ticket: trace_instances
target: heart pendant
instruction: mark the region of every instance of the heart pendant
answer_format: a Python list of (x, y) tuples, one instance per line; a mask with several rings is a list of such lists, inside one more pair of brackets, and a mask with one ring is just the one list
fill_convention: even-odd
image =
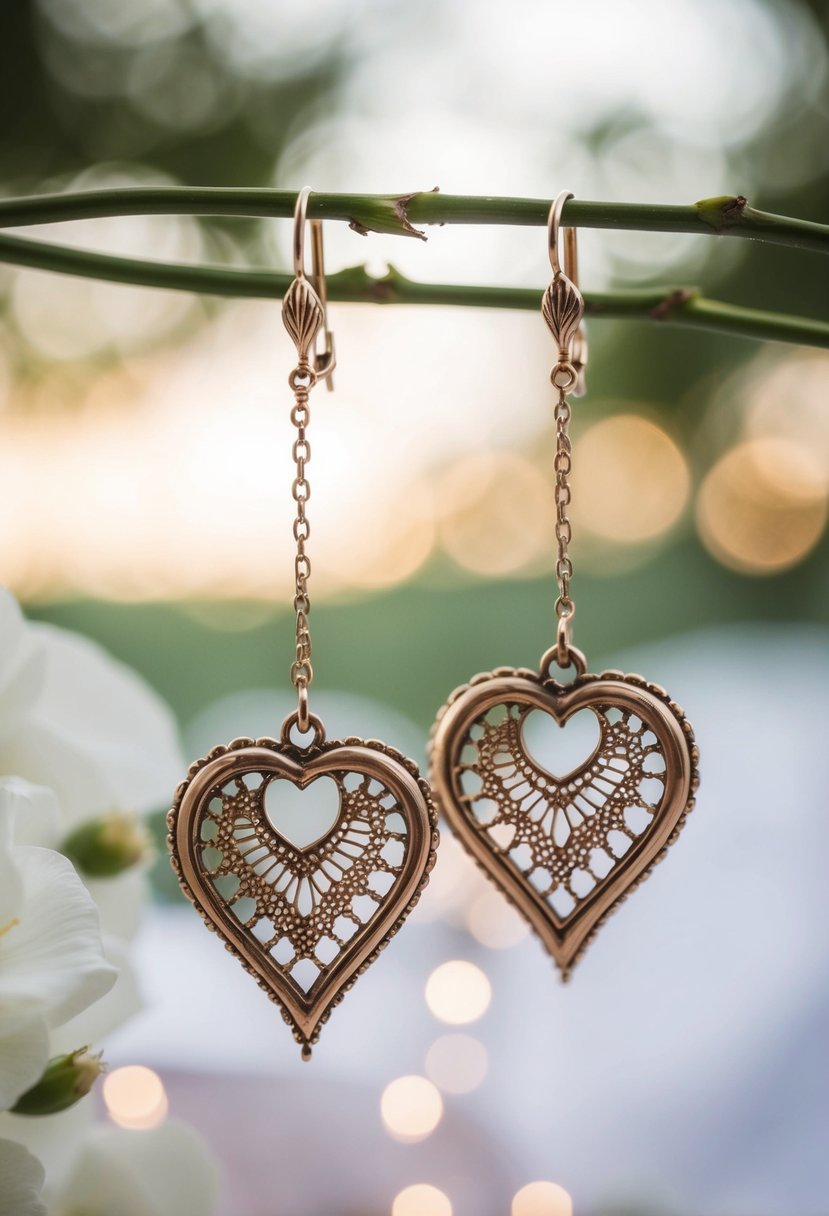
[[(698, 754), (690, 724), (664, 690), (636, 676), (613, 671), (588, 675), (582, 653), (569, 649), (577, 674), (570, 684), (559, 683), (548, 674), (556, 653), (555, 647), (543, 658), (540, 671), (504, 668), (479, 676), (455, 691), (436, 719), (431, 744), (431, 782), (439, 805), (462, 844), (493, 881), (529, 921), (565, 977), (605, 917), (643, 880), (677, 835), (692, 804), (698, 781)], [(596, 717), (598, 743), (579, 766), (564, 774), (554, 774), (528, 751), (527, 720), (540, 711), (559, 727), (583, 710)]]
[[(209, 926), (278, 1005), (307, 1058), (329, 1013), (402, 925), (428, 880), (437, 844), (436, 815), (428, 788), (413, 763), (383, 743), (352, 738), (326, 742), (321, 720), (310, 715), (314, 736), (308, 747), (292, 742), (295, 714), (284, 723), (280, 740), (243, 738), (216, 748), (192, 766), (168, 816), (170, 858), (182, 888)], [(312, 798), (316, 783), (335, 786), (335, 816), (318, 835), (313, 827), (281, 833), (277, 816), (281, 791), (292, 804), (298, 789)]]

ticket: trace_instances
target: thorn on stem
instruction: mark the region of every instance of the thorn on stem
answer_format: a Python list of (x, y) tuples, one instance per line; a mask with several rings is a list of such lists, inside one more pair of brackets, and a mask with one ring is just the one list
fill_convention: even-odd
[[(420, 239), (426, 242), (427, 238), (425, 232), (414, 227), (411, 223), (408, 216), (408, 205), (418, 194), (423, 192), (417, 191), (406, 195), (398, 196), (395, 200), (395, 212), (402, 226), (407, 233)], [(429, 192), (434, 193), (439, 192), (440, 187), (436, 186)]]
[(690, 300), (697, 294), (695, 290), (690, 288), (678, 288), (668, 294), (651, 310), (650, 314), (653, 319), (659, 321), (668, 319), (672, 314)]
[(741, 217), (747, 205), (747, 197), (740, 195), (727, 200), (722, 209), (723, 217), (727, 224), (738, 221)]

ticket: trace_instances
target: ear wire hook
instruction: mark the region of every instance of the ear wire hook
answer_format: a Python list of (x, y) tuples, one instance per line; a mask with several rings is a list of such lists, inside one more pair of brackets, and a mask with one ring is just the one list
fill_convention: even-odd
[[(563, 270), (559, 250), (561, 230), (561, 218), (565, 203), (574, 197), (572, 192), (562, 190), (552, 203), (548, 217), (548, 246), (551, 266), (555, 276), (563, 274), (575, 287), (579, 288), (577, 234), (575, 226), (566, 227), (563, 231)], [(570, 360), (577, 374), (577, 382), (572, 392), (572, 396), (583, 396), (586, 390), (585, 383), (585, 371), (588, 359), (588, 350), (585, 326), (581, 321), (571, 343)]]
[[(314, 371), (318, 378), (324, 378), (330, 392), (334, 387), (332, 374), (336, 365), (336, 358), (333, 334), (328, 325), (327, 307), (328, 303), (327, 284), (325, 276), (322, 220), (310, 220), (312, 273), (310, 277), (312, 285), (319, 299), (323, 313), (323, 348), (314, 350)], [(297, 279), (306, 278), (304, 265), (305, 231), (308, 203), (311, 193), (310, 188), (305, 187), (298, 193), (294, 215), (293, 252), (294, 272)]]

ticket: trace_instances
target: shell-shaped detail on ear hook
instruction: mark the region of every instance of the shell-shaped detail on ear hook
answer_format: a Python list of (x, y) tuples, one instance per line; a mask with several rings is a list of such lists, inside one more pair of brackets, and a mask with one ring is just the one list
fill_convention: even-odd
[(564, 273), (557, 273), (542, 296), (542, 314), (560, 350), (566, 354), (570, 348), (584, 315), (585, 305), (580, 291)]
[(306, 359), (324, 319), (324, 312), (320, 299), (308, 280), (303, 277), (297, 277), (292, 282), (283, 300), (282, 313), (284, 325), (295, 344), (300, 361)]

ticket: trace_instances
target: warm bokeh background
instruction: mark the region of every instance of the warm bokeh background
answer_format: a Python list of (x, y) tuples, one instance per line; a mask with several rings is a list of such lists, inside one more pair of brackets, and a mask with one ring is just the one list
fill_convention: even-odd
[[(592, 323), (588, 397), (574, 409), (577, 641), (597, 665), (639, 663), (687, 706), (705, 755), (702, 805), (677, 852), (599, 939), (568, 990), (448, 843), (423, 913), (335, 1016), (312, 1070), (301, 1071), (280, 1021), (182, 907), (163, 906), (144, 944), (146, 984), (157, 1003), (109, 1053), (119, 1062), (157, 1066), (177, 1107), (220, 1143), (233, 1216), (388, 1214), (396, 1193), (417, 1182), (442, 1189), (398, 1203), (397, 1216), (499, 1215), (525, 1183), (544, 1178), (572, 1192), (579, 1215), (636, 1211), (687, 1216), (819, 1216), (829, 1183), (818, 1140), (827, 1100), (815, 1088), (829, 988), (818, 919), (827, 910), (815, 858), (826, 804), (823, 681), (829, 648), (829, 354), (637, 324)], [(556, 3), (347, 0), (301, 5), (275, 0), (45, 0), (6, 7), (0, 57), (0, 182), (6, 194), (164, 183), (393, 192), (423, 189), (548, 197), (565, 186), (584, 198), (672, 203), (738, 191), (769, 210), (825, 221), (829, 204), (827, 7), (820, 3), (725, 0)], [(285, 379), (292, 357), (275, 302), (229, 302), (4, 269), (0, 274), (0, 575), (36, 615), (89, 633), (144, 674), (174, 705), (194, 754), (227, 736), (273, 732), (290, 704), (290, 444)], [(534, 665), (553, 635), (550, 341), (539, 316), (453, 310), (334, 306), (338, 388), (317, 398), (312, 435), (315, 703), (340, 731), (378, 733), (421, 757), (432, 714), (456, 683), (501, 663)], [(729, 239), (589, 231), (580, 236), (584, 286), (702, 283), (714, 298), (815, 316), (827, 314), (826, 268), (816, 255)], [(327, 227), (328, 268), (389, 262), (421, 280), (544, 285), (548, 269), (541, 229), (434, 228), (427, 244)], [(137, 217), (37, 229), (33, 235), (136, 256), (288, 268), (289, 222)], [(492, 1007), (465, 1043), (439, 1046), (440, 1014), (422, 998), (426, 976), (447, 959), (473, 960), (493, 984)], [(398, 1075), (426, 1072), (444, 1095), (444, 1119), (416, 1145), (395, 1143), (380, 1117), (380, 1091)], [(567, 1200), (542, 1191), (516, 1201), (515, 1216), (563, 1216)], [(467, 1082), (452, 1081), (450, 1065), (468, 1057)]]

